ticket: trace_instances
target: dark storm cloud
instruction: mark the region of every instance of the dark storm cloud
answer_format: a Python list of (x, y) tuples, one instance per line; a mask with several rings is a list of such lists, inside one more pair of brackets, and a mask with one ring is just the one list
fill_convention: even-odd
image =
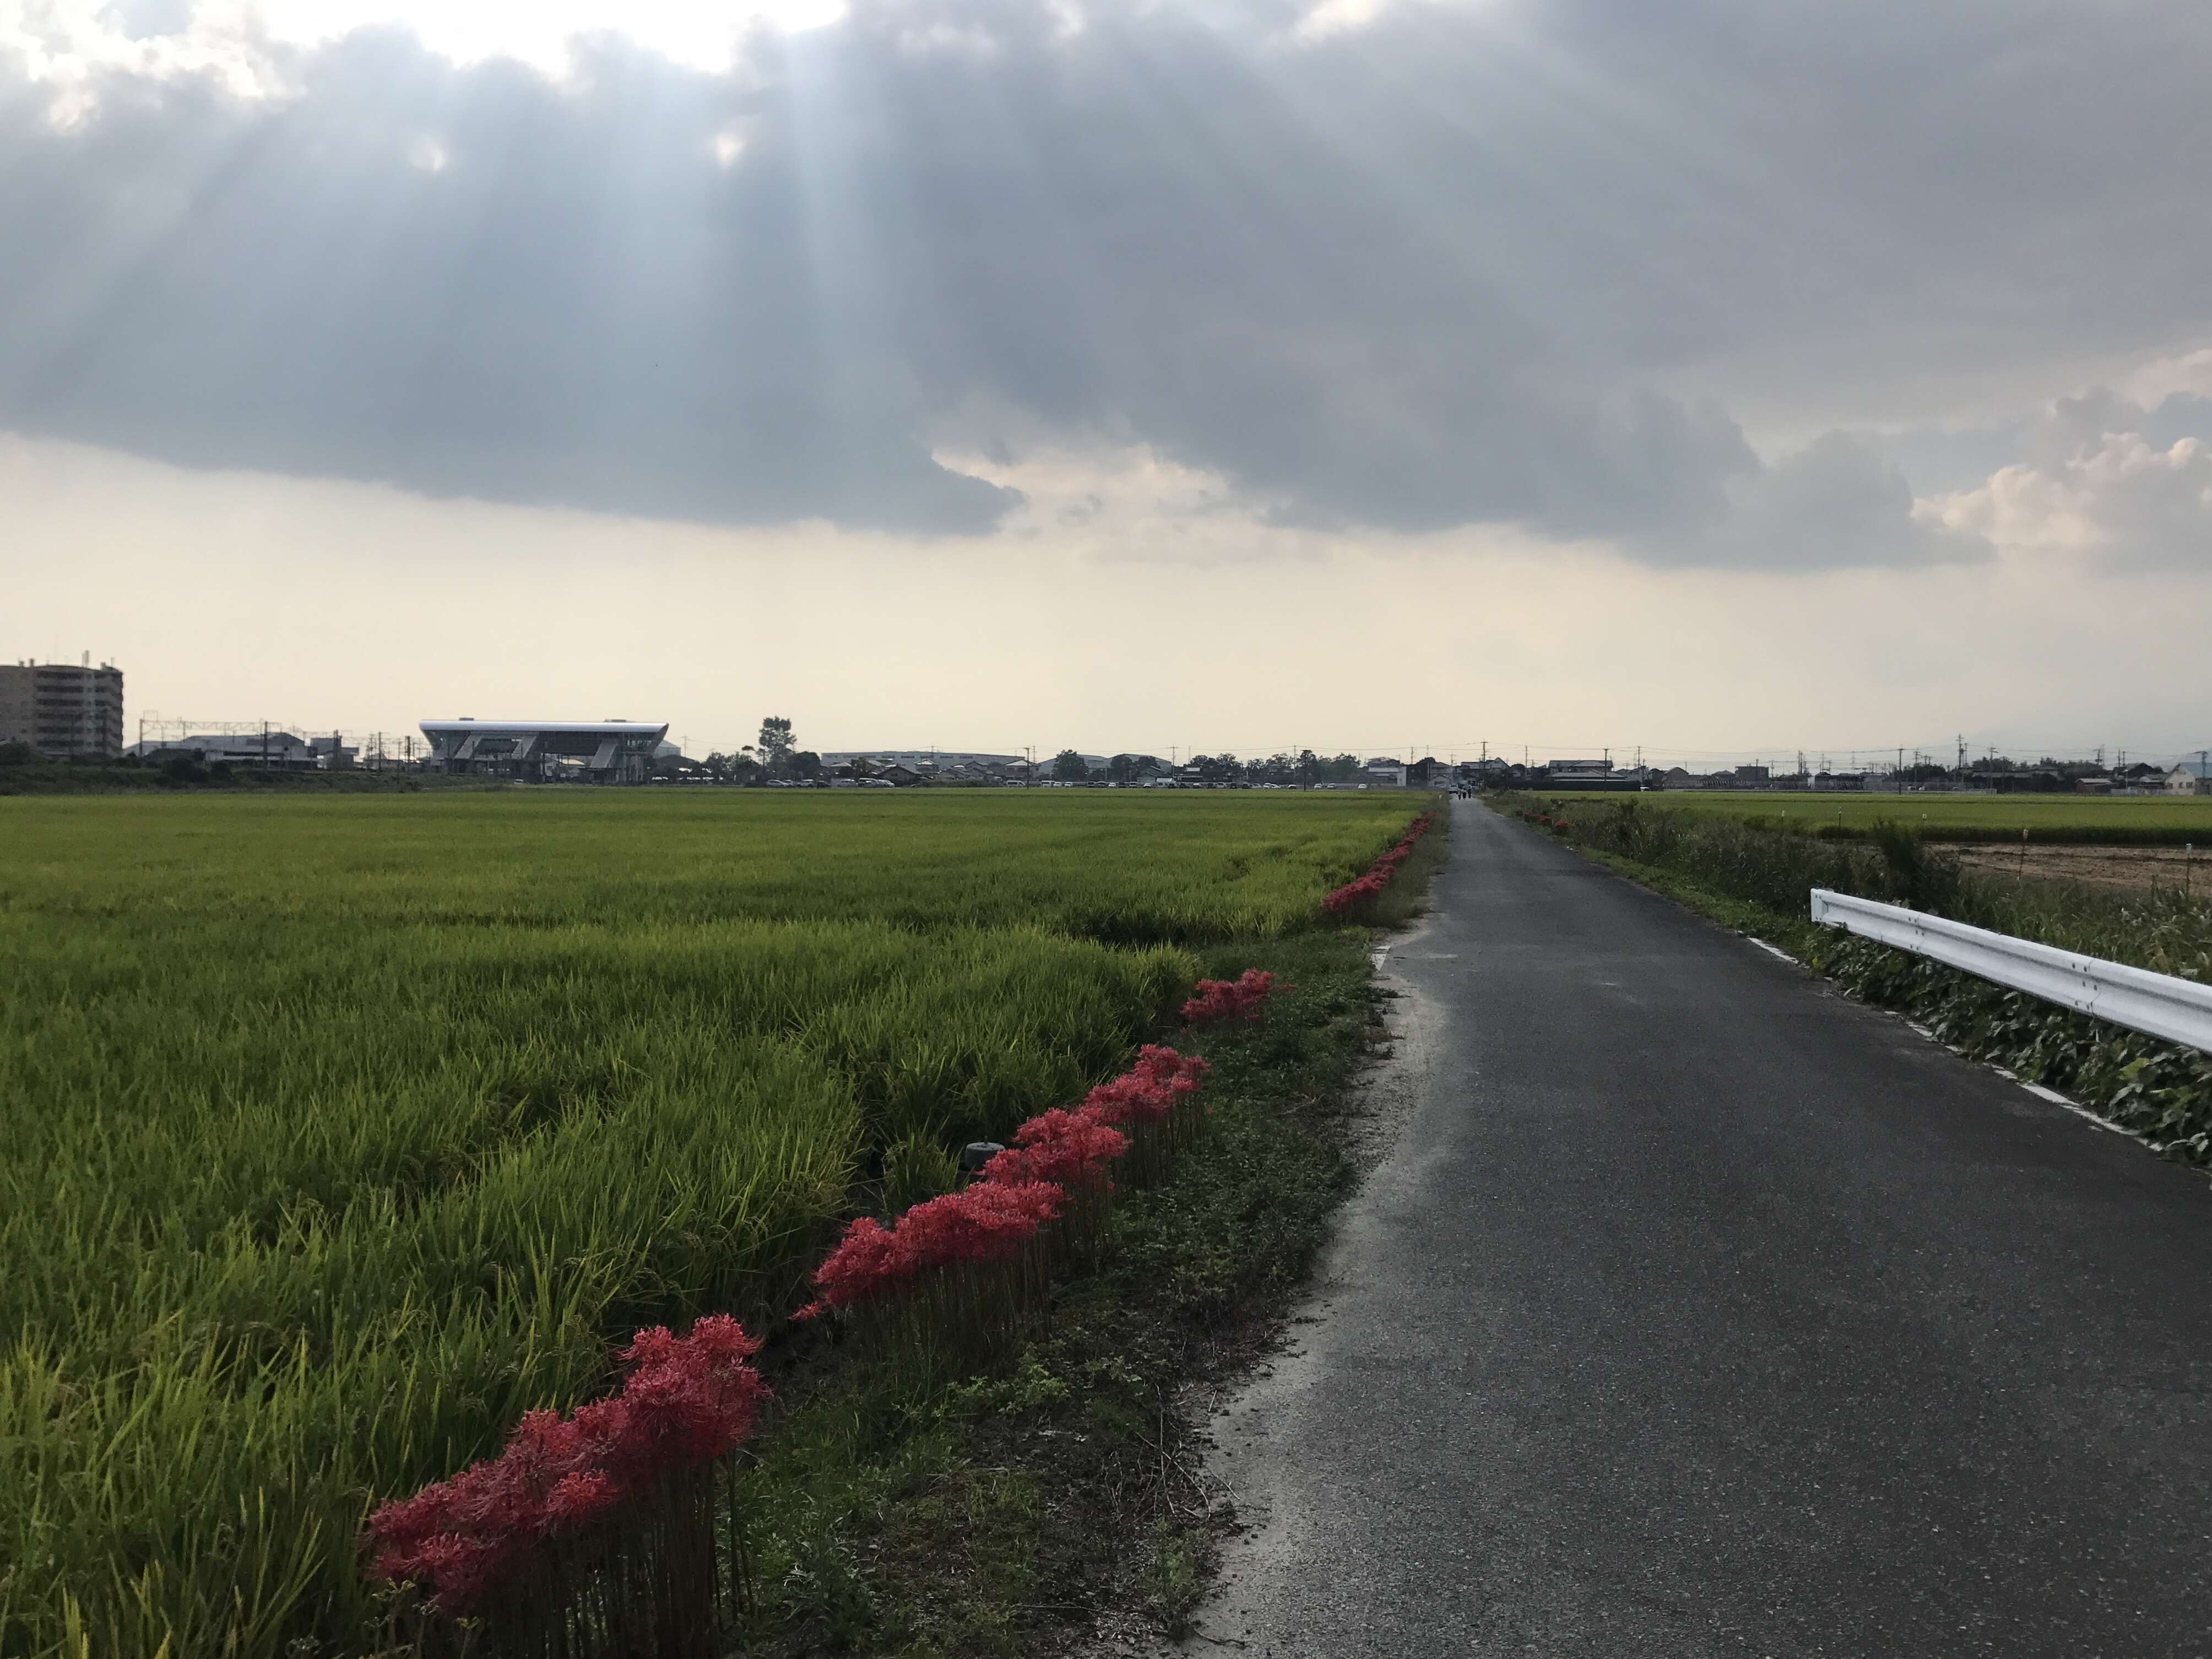
[[(388, 479), (416, 489), (744, 523), (812, 516), (924, 532), (987, 527), (1012, 498), (929, 459), (933, 437), (982, 452), (1022, 432), (1152, 446), (1221, 474), (1281, 522), (1409, 530), (1510, 521), (1554, 537), (1608, 537), (1652, 562), (1798, 568), (1972, 557), (1978, 544), (1915, 527), (1904, 475), (1840, 434), (1763, 463), (1712, 391), (1807, 412), (1887, 383), (2172, 343), (2203, 325), (2210, 13), (2200, 6), (1985, 3), (1776, 7), (1759, 0), (1494, 0), (1476, 7), (1396, 6), (1368, 27), (1300, 43), (1294, 13), (1058, 12), (1003, 0), (860, 6), (842, 25), (761, 45), (724, 78), (600, 45), (560, 88), (509, 64), (453, 69), (395, 35), (362, 34), (290, 64), (295, 94), (251, 104), (191, 83), (110, 78), (76, 128), (51, 125), (46, 89), (11, 85), (0, 118), (1, 284), (0, 423), (198, 463)], [(716, 164), (717, 135), (743, 137), (734, 166)]]

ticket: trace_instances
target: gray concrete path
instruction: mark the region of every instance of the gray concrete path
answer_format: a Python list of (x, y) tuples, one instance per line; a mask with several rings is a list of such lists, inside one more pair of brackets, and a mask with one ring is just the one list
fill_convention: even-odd
[(1404, 1007), (1410, 1113), (1394, 1151), (1353, 1205), (1297, 1348), (1218, 1422), (1215, 1464), (1254, 1525), (1189, 1648), (1280, 1656), (2103, 1656), (2138, 1659), (2212, 1653), (2212, 1191), (2206, 1183), (1836, 995), (1806, 974), (1472, 803), (1459, 803), (1434, 916), (1390, 957)]

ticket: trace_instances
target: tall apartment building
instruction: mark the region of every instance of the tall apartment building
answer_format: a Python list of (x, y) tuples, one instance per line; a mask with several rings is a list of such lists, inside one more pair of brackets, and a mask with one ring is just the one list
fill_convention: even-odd
[(123, 747), (123, 673), (113, 665), (92, 666), (88, 655), (83, 665), (25, 663), (0, 665), (0, 743), (22, 741), (48, 757), (118, 757)]

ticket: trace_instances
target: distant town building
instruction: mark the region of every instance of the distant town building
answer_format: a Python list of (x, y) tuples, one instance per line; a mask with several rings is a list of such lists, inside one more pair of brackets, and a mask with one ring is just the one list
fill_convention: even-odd
[(2165, 792), (2170, 794), (2186, 795), (2212, 795), (2212, 763), (2203, 757), (2181, 763), (2166, 773), (2164, 782)]
[(1616, 771), (1607, 760), (1570, 759), (1548, 761), (1542, 769), (1541, 785), (1549, 788), (1606, 791), (1633, 791), (1642, 787), (1644, 775), (1641, 769)]
[[(921, 750), (889, 748), (843, 751), (821, 751), (820, 759), (830, 767), (860, 759), (884, 765), (900, 765), (924, 774), (948, 766), (1020, 768), (1026, 763), (1024, 755), (927, 749)], [(1085, 756), (1085, 762), (1095, 766), (1103, 765), (1104, 757)], [(1047, 770), (1050, 763), (1048, 757), (1039, 764)]]
[(24, 663), (0, 665), (0, 742), (23, 743), (49, 758), (118, 757), (123, 750), (123, 673), (112, 665), (91, 665), (88, 653), (82, 665)]
[(253, 731), (247, 733), (199, 734), (134, 745), (131, 752), (157, 762), (170, 757), (185, 756), (206, 766), (220, 763), (238, 767), (299, 770), (313, 769), (324, 764), (315, 744), (330, 744), (328, 738), (310, 743), (285, 730)]
[(656, 752), (665, 739), (668, 724), (614, 720), (590, 722), (461, 719), (422, 721), (420, 727), (431, 744), (430, 767), (443, 772), (542, 781), (571, 780), (602, 783), (642, 783), (652, 775)]

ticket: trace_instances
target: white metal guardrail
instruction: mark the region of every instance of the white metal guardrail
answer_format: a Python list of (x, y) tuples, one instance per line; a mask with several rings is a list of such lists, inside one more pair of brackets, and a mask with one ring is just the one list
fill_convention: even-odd
[(1899, 907), (1814, 888), (1811, 893), (1811, 920), (1916, 953), (2063, 1006), (2198, 1049), (2212, 1052), (2212, 986), (2081, 955)]

